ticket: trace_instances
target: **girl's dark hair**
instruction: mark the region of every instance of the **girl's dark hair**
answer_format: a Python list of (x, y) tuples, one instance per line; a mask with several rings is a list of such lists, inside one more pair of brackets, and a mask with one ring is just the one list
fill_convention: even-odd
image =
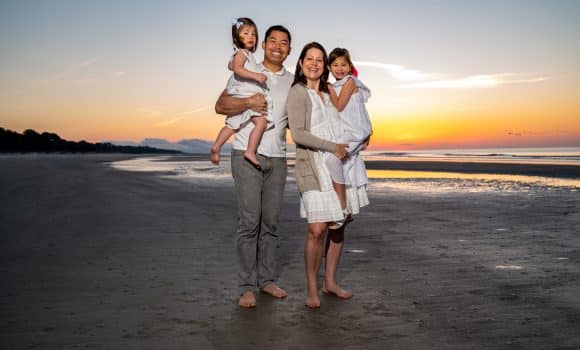
[(232, 24), (232, 38), (234, 46), (241, 49), (245, 49), (243, 42), (239, 34), (243, 27), (248, 26), (253, 26), (256, 31), (256, 41), (254, 45), (251, 50), (252, 53), (256, 51), (259, 40), (257, 27), (253, 20), (249, 18), (245, 17), (241, 17), (237, 18), (236, 22)]
[(305, 45), (301, 52), (296, 66), (294, 80), (292, 86), (293, 86), (299, 83), (306, 85), (306, 78), (303, 73), (300, 63), (302, 64), (308, 50), (313, 48), (321, 50), (323, 54), (323, 72), (320, 78), (319, 91), (328, 93), (328, 88), (327, 84), (329, 75), (329, 67), (328, 58), (325, 50), (323, 46), (317, 42), (312, 42)]
[(350, 66), (352, 74), (353, 65), (350, 54), (348, 50), (344, 48), (335, 48), (330, 52), (329, 57), (329, 65), (331, 65), (337, 58), (342, 57), (345, 59)]

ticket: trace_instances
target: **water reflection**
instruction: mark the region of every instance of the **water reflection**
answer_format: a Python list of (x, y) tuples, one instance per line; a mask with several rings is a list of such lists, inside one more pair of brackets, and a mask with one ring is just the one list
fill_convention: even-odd
[[(487, 174), (399, 170), (367, 170), (368, 176), (371, 180), (369, 187), (376, 190), (386, 189), (419, 192), (433, 192), (437, 193), (463, 191), (472, 192), (487, 192), (491, 191), (516, 192), (537, 190), (577, 192), (580, 188), (580, 179), (573, 179), (520, 175)], [(224, 157), (219, 167), (212, 165), (209, 161), (195, 160), (182, 160), (169, 157), (152, 157), (148, 158), (138, 158), (114, 162), (110, 164), (119, 170), (155, 172), (163, 176), (210, 184), (226, 183), (232, 182), (230, 168), (229, 157)], [(293, 160), (289, 160), (289, 176), (293, 178)]]
[(446, 172), (414, 171), (386, 170), (368, 170), (367, 174), (371, 180), (371, 188), (379, 189), (384, 188), (426, 192), (444, 192), (459, 191), (480, 192), (495, 191), (514, 192), (536, 190), (560, 190), (576, 192), (580, 187), (580, 180), (576, 179), (552, 178), (534, 176), (494, 174), (470, 174)]

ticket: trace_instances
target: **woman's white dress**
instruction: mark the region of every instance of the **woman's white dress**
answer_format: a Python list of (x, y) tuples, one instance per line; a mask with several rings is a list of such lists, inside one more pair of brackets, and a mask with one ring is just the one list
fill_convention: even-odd
[[(319, 151), (314, 153), (314, 161), (319, 177), (321, 191), (308, 191), (301, 194), (300, 209), (301, 217), (307, 218), (308, 223), (323, 222), (334, 222), (344, 218), (339, 199), (332, 185), (332, 181), (325, 160), (326, 155), (329, 152)], [(323, 94), (324, 100), (319, 96), (315, 90), (307, 89), (312, 106), (312, 111), (310, 127), (310, 133), (320, 138), (328, 140), (336, 140), (342, 133), (342, 127), (338, 112), (331, 102), (327, 94)], [(353, 187), (347, 185), (347, 207), (351, 213), (356, 214), (360, 212), (360, 207), (366, 206), (369, 203), (365, 185)]]
[(370, 89), (359, 80), (351, 75), (349, 75), (337, 81), (332, 85), (338, 95), (346, 82), (350, 79), (354, 81), (359, 90), (351, 96), (343, 111), (339, 113), (343, 131), (338, 137), (332, 141), (348, 145), (349, 158), (343, 162), (339, 160), (331, 154), (327, 157), (327, 161), (330, 173), (335, 182), (355, 187), (368, 184), (368, 179), (364, 162), (359, 154), (363, 144), (370, 134), (372, 129), (370, 118), (365, 105), (371, 95)]
[[(273, 108), (272, 101), (267, 92), (266, 88), (254, 80), (242, 78), (233, 73), (228, 82), (226, 88), (227, 94), (236, 97), (248, 97), (260, 92), (265, 95), (268, 105), (268, 114), (266, 117), (268, 124), (267, 129), (271, 129), (274, 125), (271, 118)], [(237, 130), (250, 121), (252, 116), (261, 116), (260, 112), (249, 109), (238, 115), (227, 117), (225, 121), (226, 125), (233, 130)], [(231, 60), (240, 50), (247, 58), (244, 64), (245, 69), (253, 72), (265, 74), (260, 64), (258, 64), (252, 52), (245, 50), (235, 48)]]

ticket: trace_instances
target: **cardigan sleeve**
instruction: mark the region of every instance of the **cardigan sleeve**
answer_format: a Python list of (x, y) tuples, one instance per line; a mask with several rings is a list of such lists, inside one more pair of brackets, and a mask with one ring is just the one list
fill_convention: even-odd
[(298, 84), (292, 87), (287, 98), (287, 109), (289, 125), (292, 138), (295, 143), (311, 149), (322, 150), (330, 152), (335, 152), (336, 144), (330, 141), (322, 139), (310, 133), (310, 126), (306, 124), (308, 110), (307, 105), (307, 99), (309, 98), (304, 87)]

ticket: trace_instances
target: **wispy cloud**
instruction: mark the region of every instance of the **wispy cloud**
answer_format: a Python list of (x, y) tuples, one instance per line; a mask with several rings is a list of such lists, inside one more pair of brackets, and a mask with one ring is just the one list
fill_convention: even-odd
[(381, 69), (387, 72), (393, 79), (405, 83), (400, 87), (405, 88), (453, 89), (484, 88), (491, 88), (509, 84), (519, 84), (536, 83), (548, 80), (548, 77), (536, 76), (532, 76), (528, 73), (508, 73), (486, 74), (478, 74), (460, 78), (452, 79), (444, 74), (421, 71), (417, 69), (413, 69), (400, 65), (379, 62), (361, 61), (354, 61), (353, 64), (357, 67), (368, 67)]
[(87, 59), (81, 62), (77, 65), (75, 66), (80, 67), (86, 67), (95, 64), (98, 60), (98, 58), (94, 57), (96, 58), (93, 58)]
[(354, 61), (353, 64), (357, 67), (367, 67), (378, 68), (387, 71), (391, 77), (397, 80), (406, 82), (411, 81), (420, 81), (437, 79), (441, 79), (443, 76), (437, 73), (429, 73), (414, 69), (410, 69), (400, 65), (391, 64), (378, 62), (362, 61)]
[(183, 116), (192, 114), (200, 112), (205, 110), (209, 110), (210, 106), (211, 105), (205, 105), (207, 106), (200, 107), (196, 109), (189, 111), (183, 112), (176, 114), (179, 116)]
[(70, 81), (78, 85), (86, 85), (95, 79), (79, 78), (77, 77), (85, 68), (94, 65), (98, 60), (98, 56), (93, 58), (89, 58), (81, 61), (77, 61), (69, 64), (61, 70), (52, 74), (46, 78), (40, 80), (40, 83), (45, 84), (50, 83), (54, 81)]
[(406, 84), (401, 87), (406, 88), (420, 88), (443, 89), (454, 89), (477, 88), (492, 88), (509, 84), (521, 84), (542, 82), (549, 79), (546, 77), (537, 77), (525, 78), (526, 74), (518, 73), (502, 73), (485, 75), (487, 74), (469, 76), (464, 78), (456, 79), (438, 80)]
[(210, 106), (206, 105), (193, 110), (177, 113), (175, 117), (171, 119), (163, 121), (158, 122), (152, 125), (155, 127), (166, 127), (177, 123), (184, 119), (185, 119), (186, 116), (207, 110), (209, 110)]
[(183, 117), (178, 117), (168, 120), (159, 122), (154, 124), (154, 127), (166, 127), (174, 124), (179, 122), (185, 118), (185, 117), (181, 116)]

